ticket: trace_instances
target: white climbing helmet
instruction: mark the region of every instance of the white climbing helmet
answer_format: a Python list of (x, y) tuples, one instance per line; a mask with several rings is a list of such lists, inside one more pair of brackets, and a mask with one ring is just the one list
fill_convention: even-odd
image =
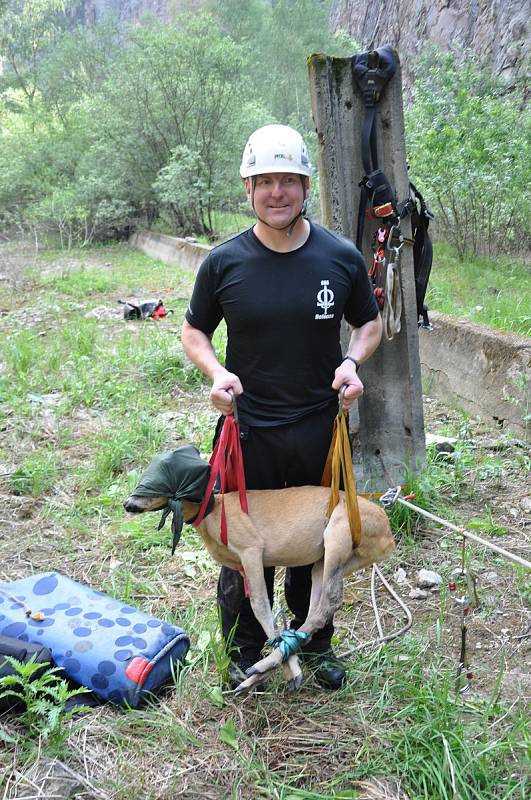
[(285, 173), (293, 173), (308, 176), (312, 175), (312, 167), (310, 163), (307, 148), (301, 135), (291, 127), (277, 124), (272, 124), (260, 128), (251, 134), (245, 147), (240, 168), (240, 176), (244, 178), (261, 174), (280, 172)]

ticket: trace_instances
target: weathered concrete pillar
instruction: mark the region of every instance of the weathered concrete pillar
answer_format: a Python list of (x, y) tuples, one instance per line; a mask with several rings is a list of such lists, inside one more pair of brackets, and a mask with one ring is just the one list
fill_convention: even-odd
[[(360, 491), (385, 489), (392, 485), (404, 484), (409, 474), (414, 473), (425, 463), (425, 446), (416, 306), (412, 248), (406, 245), (402, 248), (400, 277), (403, 303), (401, 332), (390, 341), (383, 340), (377, 352), (359, 371), (366, 390), (358, 405), (358, 413), (351, 414), (351, 431), (353, 435), (353, 460)], [(360, 192), (358, 184), (364, 173), (361, 155), (361, 133), (365, 112), (362, 98), (353, 82), (350, 58), (334, 58), (318, 54), (309, 59), (310, 87), (314, 119), (318, 136), (322, 221), (325, 226), (355, 241)], [(378, 164), (395, 189), (398, 201), (408, 198), (408, 185), (405, 146), (400, 67), (385, 88), (377, 110)], [(367, 221), (364, 229), (363, 252), (368, 265), (372, 259), (371, 245), (376, 223)], [(411, 237), (410, 220), (406, 219), (401, 226), (404, 236)], [(345, 324), (344, 341), (351, 335)]]

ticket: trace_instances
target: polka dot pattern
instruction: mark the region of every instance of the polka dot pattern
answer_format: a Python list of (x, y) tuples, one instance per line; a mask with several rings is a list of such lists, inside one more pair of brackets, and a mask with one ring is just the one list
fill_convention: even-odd
[(58, 580), (57, 575), (52, 573), (51, 575), (44, 575), (35, 583), (33, 587), (33, 591), (34, 595), (39, 596), (47, 595), (52, 593), (56, 588), (58, 584)]
[[(81, 585), (58, 573), (45, 573), (0, 586), (5, 591), (23, 601), (24, 606), (12, 602), (0, 593), (0, 634), (24, 641), (35, 641), (51, 649), (55, 664), (75, 680), (111, 702), (137, 707), (144, 694), (152, 692), (164, 682), (170, 680), (176, 664), (184, 659), (189, 647), (188, 636), (181, 628), (153, 618), (98, 591)], [(41, 612), (45, 618), (39, 621), (26, 616), (25, 608)]]

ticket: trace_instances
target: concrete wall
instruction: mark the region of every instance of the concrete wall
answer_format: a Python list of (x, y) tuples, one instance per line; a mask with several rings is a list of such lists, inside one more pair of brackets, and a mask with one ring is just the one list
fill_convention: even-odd
[(169, 264), (178, 266), (195, 272), (212, 248), (208, 246), (186, 240), (181, 238), (164, 235), (148, 231), (143, 230), (133, 233), (129, 240), (129, 244), (151, 257), (159, 259)]
[[(435, 328), (430, 332), (419, 330), (420, 356), (424, 389), (427, 395), (455, 403), (472, 415), (482, 419), (489, 424), (510, 430), (520, 436), (525, 436), (526, 428), (524, 417), (529, 412), (531, 339), (498, 331), (466, 321), (458, 320), (430, 311), (430, 318)], [(150, 256), (195, 272), (211, 248), (207, 246), (172, 237), (141, 230), (130, 237), (130, 244)]]
[(430, 311), (430, 318), (435, 328), (431, 331), (419, 330), (421, 364), (425, 394), (429, 396), (452, 401), (472, 415), (501, 428), (511, 430), (522, 438), (526, 432), (525, 415), (529, 412), (531, 339), (495, 330), (466, 321), (456, 319)]

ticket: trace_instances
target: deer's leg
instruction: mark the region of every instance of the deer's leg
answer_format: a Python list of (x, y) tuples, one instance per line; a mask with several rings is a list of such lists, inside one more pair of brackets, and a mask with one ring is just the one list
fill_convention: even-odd
[[(272, 639), (276, 638), (277, 633), (264, 579), (262, 548), (247, 548), (239, 554), (248, 583), (251, 607), (255, 616), (262, 626), (268, 638)], [(302, 676), (297, 657), (291, 655), (285, 662), (280, 651), (276, 647), (271, 654), (258, 662), (246, 672), (250, 676), (237, 687), (237, 692), (245, 691), (264, 681), (270, 671), (282, 665), (289, 685), (300, 685)]]
[(309, 641), (315, 632), (327, 624), (332, 618), (335, 612), (341, 607), (343, 598), (343, 582), (344, 568), (352, 554), (352, 541), (344, 504), (340, 504), (334, 511), (324, 533), (324, 542), (325, 550), (324, 559), (315, 565), (312, 571), (312, 591), (308, 616), (298, 631), (307, 634)]

